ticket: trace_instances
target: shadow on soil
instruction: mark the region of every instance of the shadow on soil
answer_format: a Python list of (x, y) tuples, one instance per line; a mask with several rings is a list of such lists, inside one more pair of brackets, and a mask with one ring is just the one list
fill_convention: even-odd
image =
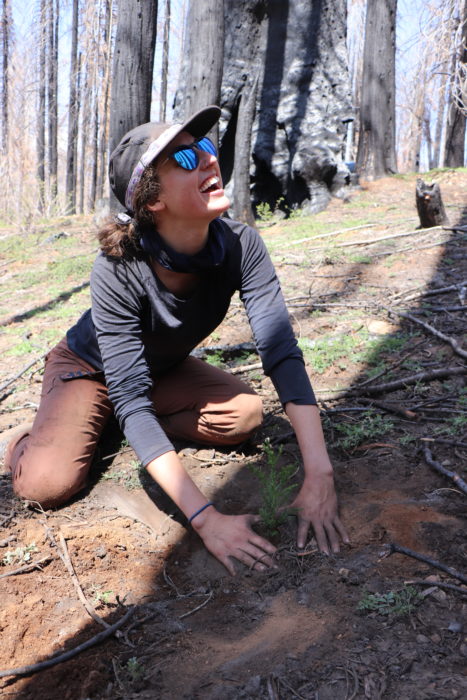
[[(183, 520), (156, 487), (145, 484), (148, 493), (170, 517), (168, 523), (175, 533), (164, 550), (154, 550), (153, 580), (146, 583), (146, 597), (130, 594), (124, 604), (135, 603), (135, 611), (119, 640), (112, 638), (67, 662), (31, 677), (16, 693), (14, 679), (3, 683), (4, 697), (57, 699), (140, 698), (318, 698), (322, 700), (349, 700), (353, 698), (454, 698), (463, 696), (462, 668), (466, 652), (462, 639), (462, 597), (435, 589), (434, 595), (416, 599), (416, 610), (408, 616), (360, 615), (355, 610), (364, 595), (401, 591), (407, 579), (421, 579), (437, 571), (400, 555), (381, 556), (390, 540), (423, 552), (455, 568), (465, 566), (466, 549), (462, 531), (463, 504), (459, 496), (444, 479), (430, 471), (423, 460), (421, 437), (439, 439), (431, 444), (435, 458), (459, 466), (462, 455), (453, 444), (464, 428), (458, 401), (464, 383), (459, 375), (436, 382), (419, 382), (373, 397), (386, 403), (386, 409), (373, 405), (373, 398), (363, 393), (326, 401), (325, 423), (328, 445), (334, 462), (343, 518), (351, 534), (352, 546), (334, 557), (317, 554), (312, 542), (302, 554), (294, 546), (294, 525), (291, 520), (282, 527), (277, 540), (280, 546), (278, 571), (262, 575), (243, 570), (232, 580), (206, 552), (193, 534), (183, 529)], [(258, 482), (250, 470), (229, 459), (229, 452), (216, 451), (221, 466), (204, 467), (187, 451), (186, 458), (223, 512), (246, 512), (259, 509)], [(405, 376), (434, 368), (467, 364), (450, 347), (411, 321), (392, 318), (395, 338), (402, 332), (410, 338), (404, 346), (384, 351), (381, 359), (389, 368), (407, 354), (407, 362), (397, 369)], [(466, 318), (462, 310), (445, 310), (460, 305), (455, 289), (443, 303), (416, 300), (408, 311), (461, 342)], [(454, 232), (432, 278), (430, 290), (451, 285), (466, 279), (465, 234)], [(363, 416), (390, 418), (394, 425), (384, 435), (344, 449), (341, 440), (362, 423)], [(355, 264), (346, 277), (353, 279), (328, 301), (349, 301), (368, 265)], [(271, 409), (258, 441), (289, 432), (289, 425)], [(63, 650), (72, 649), (102, 630), (92, 622), (62, 645)], [(283, 458), (299, 462), (298, 450), (293, 438), (283, 438)], [(261, 450), (244, 445), (243, 456), (262, 462)], [(114, 607), (105, 618), (111, 625), (125, 613), (125, 608)], [(308, 309), (296, 313), (299, 323), (310, 318)], [(137, 569), (129, 575), (134, 590), (138, 590)], [(402, 417), (399, 409), (415, 412), (416, 420)], [(213, 470), (224, 472), (221, 481), (210, 478)], [(457, 222), (467, 224), (467, 209)], [(389, 369), (378, 381), (391, 378)], [(118, 443), (106, 449), (116, 453)], [(352, 384), (368, 378), (366, 373)], [(421, 265), (425, 252), (419, 251)]]

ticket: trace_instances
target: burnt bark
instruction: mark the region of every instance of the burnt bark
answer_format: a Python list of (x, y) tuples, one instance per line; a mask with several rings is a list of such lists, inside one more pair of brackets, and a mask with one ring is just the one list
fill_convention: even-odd
[(396, 172), (395, 135), (395, 32), (397, 0), (373, 0), (367, 4), (364, 48), (359, 140), (357, 156), (357, 171), (368, 179), (372, 179)]
[(46, 0), (41, 0), (40, 5), (39, 38), (39, 89), (38, 100), (37, 123), (36, 150), (37, 148), (37, 176), (39, 188), (39, 198), (38, 205), (40, 211), (43, 211), (44, 205), (45, 183), (45, 140), (46, 118)]
[(165, 4), (163, 44), (162, 56), (161, 79), (160, 102), (159, 118), (161, 122), (165, 122), (167, 109), (167, 94), (168, 72), (169, 50), (170, 25), (171, 17), (171, 5), (170, 0), (166, 0)]
[(66, 159), (66, 189), (67, 211), (70, 215), (76, 213), (76, 146), (78, 131), (78, 104), (77, 93), (78, 71), (78, 20), (79, 0), (73, 0), (72, 17), (71, 44), (71, 56), (70, 65), (69, 88), (68, 125), (67, 158)]
[(2, 118), (1, 131), (1, 152), (6, 154), (8, 147), (9, 123), (8, 111), (9, 97), (9, 65), (12, 25), (11, 9), (10, 0), (2, 0), (2, 9), (0, 29), (1, 49), (1, 89), (0, 94), (1, 106), (0, 110)]
[(198, 110), (210, 104), (219, 104), (223, 66), (224, 38), (224, 0), (191, 0), (189, 7), (186, 29), (187, 33), (184, 52), (184, 58), (181, 69), (179, 85), (175, 98), (174, 116), (176, 121), (182, 121)]
[(150, 121), (150, 116), (154, 53), (156, 40), (158, 0), (118, 0), (117, 26), (114, 52), (110, 112), (110, 123), (109, 146), (111, 152), (126, 132), (138, 125)]
[(240, 104), (244, 94), (248, 92), (250, 76), (259, 73), (259, 80), (252, 133), (250, 180), (253, 205), (266, 201), (273, 209), (280, 200), (287, 210), (299, 205), (311, 212), (324, 208), (330, 199), (330, 189), (336, 189), (350, 175), (342, 160), (347, 120), (352, 117), (346, 46), (346, 0), (225, 0), (226, 29), (221, 104), (223, 115), (221, 123), (221, 166), (228, 193), (235, 200), (234, 161)]
[(438, 183), (427, 184), (422, 179), (418, 178), (416, 184), (416, 205), (420, 220), (420, 227), (425, 228), (447, 224), (448, 220), (442, 199), (440, 187)]
[(460, 34), (460, 44), (456, 49), (456, 54), (453, 58), (455, 76), (453, 82), (453, 93), (451, 96), (448, 113), (447, 122), (444, 163), (446, 167), (462, 167), (464, 164), (465, 152), (466, 116), (467, 106), (464, 102), (461, 80), (461, 76), (464, 75), (465, 67), (467, 63), (467, 1), (464, 4), (464, 15), (460, 20), (462, 24)]
[(59, 0), (48, 0), (47, 5), (47, 29), (48, 39), (47, 60), (48, 64), (47, 79), (47, 112), (48, 134), (48, 162), (49, 188), (52, 199), (56, 198), (57, 190), (58, 158), (58, 106), (57, 101), (58, 79), (58, 42), (59, 20)]
[(259, 76), (255, 75), (250, 79), (249, 89), (243, 91), (240, 101), (237, 124), (235, 143), (234, 176), (235, 187), (232, 210), (235, 218), (255, 227), (255, 221), (251, 203), (250, 186), (250, 165), (251, 135), (255, 112), (255, 103)]

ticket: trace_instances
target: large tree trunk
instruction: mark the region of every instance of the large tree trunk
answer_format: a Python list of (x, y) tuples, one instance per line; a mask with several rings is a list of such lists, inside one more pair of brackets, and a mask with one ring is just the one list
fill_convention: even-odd
[(2, 0), (2, 9), (0, 33), (2, 49), (1, 56), (1, 91), (0, 95), (1, 103), (1, 113), (2, 119), (0, 151), (6, 155), (8, 148), (9, 122), (8, 114), (9, 92), (9, 66), (10, 44), (10, 38), (12, 26), (10, 0)]
[(254, 227), (255, 223), (251, 202), (250, 185), (250, 168), (251, 136), (255, 113), (256, 97), (259, 75), (250, 76), (248, 88), (244, 89), (240, 101), (236, 131), (234, 169), (234, 180), (235, 186), (233, 200), (233, 213), (235, 218)]
[(357, 171), (367, 178), (372, 179), (396, 172), (395, 135), (395, 33), (397, 0), (372, 0), (367, 3), (362, 91), (360, 114), (360, 128), (357, 158)]
[(99, 53), (103, 55), (103, 69), (102, 67), (103, 79), (102, 92), (100, 98), (99, 115), (100, 128), (98, 150), (98, 160), (96, 190), (96, 200), (102, 199), (104, 192), (104, 183), (106, 180), (107, 151), (109, 127), (109, 113), (110, 87), (112, 56), (110, 36), (111, 38), (112, 28), (113, 0), (105, 0), (105, 15), (102, 48)]
[(58, 108), (57, 101), (58, 79), (58, 41), (59, 19), (59, 0), (48, 0), (48, 10), (47, 14), (48, 34), (48, 103), (47, 107), (48, 123), (48, 147), (49, 187), (51, 199), (54, 200), (57, 194), (58, 150)]
[(459, 45), (455, 49), (456, 56), (454, 62), (455, 77), (453, 81), (453, 93), (451, 97), (447, 120), (444, 163), (446, 167), (462, 167), (464, 164), (464, 160), (466, 125), (466, 116), (467, 104), (465, 104), (465, 97), (462, 90), (462, 82), (464, 78), (467, 65), (467, 2), (464, 2), (462, 12), (460, 19), (461, 24)]
[(118, 0), (117, 26), (113, 62), (113, 69), (110, 112), (110, 151), (112, 151), (126, 132), (138, 125), (149, 121), (150, 117), (154, 54), (156, 37), (158, 0)]
[[(114, 52), (110, 112), (109, 152), (112, 152), (124, 134), (131, 129), (150, 120), (154, 55), (156, 37), (158, 0), (119, 0), (118, 4), (117, 27)], [(121, 207), (111, 193), (111, 209)]]
[(78, 110), (77, 91), (78, 69), (78, 57), (77, 53), (78, 41), (78, 18), (79, 0), (73, 0), (72, 23), (71, 60), (70, 65), (69, 88), (68, 127), (67, 159), (66, 162), (66, 189), (67, 211), (70, 215), (76, 213), (76, 147), (78, 131)]
[(191, 0), (186, 25), (186, 40), (184, 52), (184, 59), (181, 70), (179, 88), (175, 97), (175, 105), (174, 116), (177, 121), (182, 121), (198, 110), (203, 108), (210, 104), (219, 104), (222, 78), (224, 39), (224, 0)]
[(344, 122), (352, 115), (346, 44), (346, 0), (293, 0), (225, 0), (226, 29), (221, 104), (223, 115), (221, 123), (221, 165), (228, 191), (234, 200), (236, 187), (232, 180), (240, 101), (249, 90), (249, 77), (259, 72), (259, 82), (255, 106), (250, 167), (252, 200), (254, 204), (266, 202), (274, 209), (279, 199), (289, 208), (302, 206), (310, 211), (321, 210), (330, 199), (329, 189), (336, 181), (335, 176), (348, 171), (343, 164), (342, 154), (346, 129)]
[(39, 188), (39, 200), (38, 205), (41, 212), (44, 208), (45, 182), (45, 135), (46, 113), (46, 0), (41, 0), (40, 7), (39, 38), (39, 89), (37, 119), (37, 136), (36, 140), (37, 152), (37, 176)]
[(161, 122), (166, 122), (167, 104), (167, 95), (168, 73), (169, 51), (170, 24), (171, 16), (171, 5), (170, 0), (166, 0), (165, 5), (164, 28), (162, 58), (161, 79), (160, 102), (159, 118)]

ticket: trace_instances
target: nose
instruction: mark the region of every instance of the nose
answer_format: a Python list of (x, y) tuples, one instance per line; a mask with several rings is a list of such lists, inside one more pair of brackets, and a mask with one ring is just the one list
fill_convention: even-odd
[(209, 168), (212, 164), (217, 162), (217, 158), (215, 155), (199, 149), (197, 149), (199, 160), (200, 165), (198, 166), (202, 169)]

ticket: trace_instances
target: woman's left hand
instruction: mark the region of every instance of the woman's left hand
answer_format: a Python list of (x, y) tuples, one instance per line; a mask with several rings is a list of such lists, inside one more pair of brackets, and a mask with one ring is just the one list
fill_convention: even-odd
[(349, 537), (338, 515), (337, 500), (332, 473), (325, 473), (306, 476), (303, 485), (290, 507), (297, 511), (298, 526), (297, 537), (297, 545), (301, 548), (305, 546), (310, 526), (312, 526), (320, 551), (327, 554), (331, 551), (337, 553), (340, 549), (340, 541), (349, 544)]

